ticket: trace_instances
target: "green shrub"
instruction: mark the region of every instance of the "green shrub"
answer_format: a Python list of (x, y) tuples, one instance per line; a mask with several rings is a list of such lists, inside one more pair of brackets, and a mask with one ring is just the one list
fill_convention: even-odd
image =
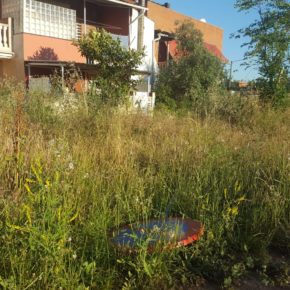
[(204, 45), (201, 33), (195, 29), (191, 22), (185, 22), (180, 24), (176, 29), (175, 36), (178, 43), (178, 56), (174, 56), (166, 68), (162, 69), (159, 73), (156, 86), (157, 100), (158, 104), (162, 104), (174, 110), (180, 108), (184, 108), (198, 113), (201, 115), (205, 115), (211, 111), (213, 103), (212, 99), (222, 91), (224, 82), (224, 76), (223, 65), (219, 59), (208, 52)]

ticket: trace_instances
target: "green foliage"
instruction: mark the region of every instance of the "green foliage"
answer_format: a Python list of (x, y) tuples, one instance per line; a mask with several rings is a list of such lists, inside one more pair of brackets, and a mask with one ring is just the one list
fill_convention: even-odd
[(235, 5), (238, 10), (247, 12), (256, 9), (258, 13), (258, 18), (251, 24), (247, 27), (239, 30), (236, 37), (245, 37), (250, 40), (243, 45), (249, 48), (245, 54), (246, 66), (257, 66), (260, 76), (256, 82), (260, 91), (260, 96), (263, 101), (269, 102), (275, 106), (285, 106), (289, 97), (289, 88), (290, 48), (290, 4), (288, 0), (237, 0)]
[(132, 77), (136, 71), (142, 60), (143, 52), (127, 49), (122, 46), (120, 40), (114, 40), (110, 34), (103, 29), (99, 29), (97, 30), (91, 30), (88, 34), (83, 36), (80, 40), (74, 42), (83, 56), (85, 56), (90, 63), (95, 64), (97, 73), (93, 83), (91, 92), (94, 98), (98, 97), (99, 103), (109, 103), (112, 105), (117, 105), (125, 102), (130, 90), (136, 86), (137, 82)]
[(236, 93), (237, 94), (231, 95), (226, 95), (220, 96), (218, 100), (215, 105), (215, 114), (217, 117), (227, 121), (231, 124), (238, 124), (242, 126), (244, 125), (249, 126), (251, 125), (251, 121), (255, 115), (255, 114), (259, 108), (257, 104), (259, 102), (253, 98)]
[(194, 26), (191, 22), (184, 22), (179, 25), (176, 30), (175, 35), (178, 42), (178, 57), (172, 60), (166, 68), (161, 71), (158, 80), (156, 89), (158, 98), (158, 102), (174, 109), (179, 108), (189, 108), (203, 114), (210, 110), (210, 100), (213, 95), (217, 95), (223, 87), (224, 73), (222, 64), (217, 58), (207, 51), (204, 46), (201, 34)]

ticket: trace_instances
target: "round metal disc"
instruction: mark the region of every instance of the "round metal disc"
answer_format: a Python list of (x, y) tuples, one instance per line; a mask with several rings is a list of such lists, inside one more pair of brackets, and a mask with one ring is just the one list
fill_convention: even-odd
[(163, 246), (173, 248), (175, 247), (186, 246), (199, 239), (203, 232), (203, 227), (201, 222), (187, 218), (167, 218), (165, 219), (155, 219), (149, 220), (143, 223), (139, 223), (123, 226), (117, 231), (113, 233), (112, 242), (118, 247), (126, 249), (135, 248), (143, 243), (147, 243), (149, 248), (153, 248), (160, 244), (165, 245)]

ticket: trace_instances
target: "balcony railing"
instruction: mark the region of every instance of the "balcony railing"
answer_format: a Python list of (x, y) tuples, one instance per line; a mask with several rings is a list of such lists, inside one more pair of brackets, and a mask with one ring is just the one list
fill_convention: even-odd
[[(85, 24), (78, 22), (76, 26), (76, 35), (77, 39), (80, 39), (82, 36), (83, 35), (89, 32), (90, 30), (94, 30), (100, 28), (105, 28), (103, 27), (102, 27), (97, 24)], [(113, 39), (119, 39), (121, 43), (122, 46), (128, 49), (129, 45), (129, 37), (127, 36), (119, 35), (111, 33), (110, 34)]]
[(14, 54), (12, 48), (12, 19), (10, 18), (6, 19), (4, 19), (0, 20), (0, 59), (8, 59), (12, 58)]

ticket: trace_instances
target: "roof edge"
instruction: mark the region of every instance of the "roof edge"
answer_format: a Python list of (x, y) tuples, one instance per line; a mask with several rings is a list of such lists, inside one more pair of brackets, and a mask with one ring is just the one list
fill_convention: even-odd
[[(198, 19), (191, 16), (186, 15), (171, 8), (172, 7), (168, 8), (163, 5), (152, 0), (148, 0), (148, 2), (150, 2), (156, 5), (163, 7), (165, 9), (171, 10), (172, 11), (177, 14), (179, 14), (179, 15), (184, 17), (184, 16), (195, 21), (197, 21), (203, 24), (208, 25), (209, 25), (218, 29), (222, 31), (223, 33), (224, 31), (224, 29), (214, 24), (212, 24), (208, 22), (203, 22)], [(150, 12), (150, 9), (147, 10)]]

